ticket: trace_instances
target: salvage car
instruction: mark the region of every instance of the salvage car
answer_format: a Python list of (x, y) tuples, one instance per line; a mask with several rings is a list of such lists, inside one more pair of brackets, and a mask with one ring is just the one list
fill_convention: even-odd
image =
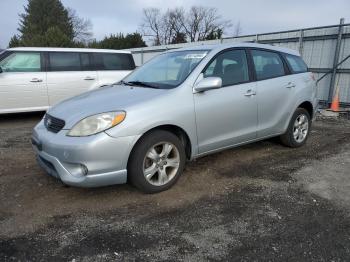
[(130, 182), (145, 193), (155, 193), (168, 189), (176, 183), (183, 171), (187, 161), (226, 149), (272, 137), (280, 137), (283, 144), (292, 147), (300, 147), (305, 143), (310, 133), (311, 124), (318, 104), (315, 79), (298, 53), (293, 50), (267, 45), (248, 43), (199, 46), (168, 51), (159, 55), (137, 69), (118, 83), (66, 100), (51, 108), (34, 130), (32, 140), (39, 164), (50, 174), (68, 185), (84, 187), (95, 187)]

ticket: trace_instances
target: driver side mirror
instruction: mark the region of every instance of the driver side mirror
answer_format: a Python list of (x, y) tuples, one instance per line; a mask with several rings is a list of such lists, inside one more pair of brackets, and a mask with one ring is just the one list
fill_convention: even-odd
[(204, 78), (198, 82), (194, 88), (195, 91), (198, 92), (202, 92), (207, 91), (213, 89), (217, 89), (222, 87), (222, 79), (219, 77), (206, 77), (208, 78)]
[(0, 68), (0, 73), (3, 73), (3, 71), (1, 67)]

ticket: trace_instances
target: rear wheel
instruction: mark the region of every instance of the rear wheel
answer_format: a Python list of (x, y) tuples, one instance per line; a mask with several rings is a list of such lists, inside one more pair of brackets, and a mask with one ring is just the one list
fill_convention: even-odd
[(128, 177), (131, 183), (141, 190), (146, 193), (157, 193), (168, 189), (176, 183), (183, 171), (186, 159), (184, 147), (179, 138), (175, 135), (167, 131), (160, 130), (156, 130), (144, 136), (136, 145), (130, 157), (128, 165)]
[(298, 108), (293, 115), (293, 116), (290, 122), (287, 130), (285, 134), (283, 134), (280, 138), (282, 143), (287, 146), (292, 147), (299, 147), (303, 145), (306, 141), (309, 135), (310, 130), (311, 126), (311, 119), (309, 114), (308, 111), (303, 108)]

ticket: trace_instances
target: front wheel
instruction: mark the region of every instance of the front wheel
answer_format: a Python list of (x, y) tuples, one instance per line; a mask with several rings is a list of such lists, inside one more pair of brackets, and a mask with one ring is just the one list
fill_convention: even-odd
[(184, 147), (179, 138), (174, 134), (167, 131), (157, 130), (143, 136), (136, 145), (131, 154), (128, 165), (128, 177), (131, 183), (139, 189), (146, 193), (157, 193), (168, 189), (176, 183), (183, 171), (186, 159)]
[(283, 134), (280, 138), (282, 143), (287, 146), (292, 147), (299, 147), (303, 145), (306, 141), (309, 135), (310, 130), (311, 126), (311, 120), (310, 115), (306, 109), (302, 108), (298, 108), (293, 115), (290, 122), (287, 130), (285, 134)]

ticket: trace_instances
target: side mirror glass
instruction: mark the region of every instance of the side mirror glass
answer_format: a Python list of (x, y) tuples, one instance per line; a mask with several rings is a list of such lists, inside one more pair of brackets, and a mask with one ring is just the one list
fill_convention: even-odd
[(213, 89), (217, 89), (222, 87), (222, 79), (219, 77), (206, 77), (208, 78), (204, 78), (198, 82), (194, 88), (195, 91), (198, 92), (202, 92)]
[(0, 68), (0, 73), (3, 73), (3, 71), (1, 67)]

